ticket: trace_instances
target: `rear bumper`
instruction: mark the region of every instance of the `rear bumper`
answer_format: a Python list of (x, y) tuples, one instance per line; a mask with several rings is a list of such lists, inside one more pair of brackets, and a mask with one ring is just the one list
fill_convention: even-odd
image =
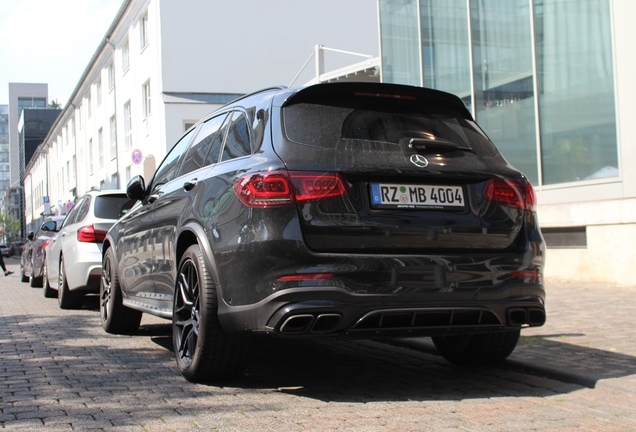
[(232, 306), (222, 302), (219, 308), (219, 318), (225, 330), (231, 333), (246, 331), (276, 335), (283, 337), (314, 337), (347, 338), (426, 336), (492, 332), (543, 325), (545, 321), (545, 290), (541, 284), (527, 283), (509, 284), (495, 291), (421, 293), (412, 295), (364, 295), (354, 294), (342, 289), (330, 287), (305, 287), (285, 290), (272, 295), (255, 304), (242, 306)]

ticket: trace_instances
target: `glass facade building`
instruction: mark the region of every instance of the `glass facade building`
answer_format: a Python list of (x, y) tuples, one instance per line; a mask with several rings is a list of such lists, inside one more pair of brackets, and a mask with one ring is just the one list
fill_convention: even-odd
[(379, 0), (383, 81), (428, 87), (456, 94), (462, 99), (473, 115), (510, 163), (522, 171), (538, 187), (586, 182), (592, 184), (600, 180), (619, 177), (619, 165), (610, 0)]

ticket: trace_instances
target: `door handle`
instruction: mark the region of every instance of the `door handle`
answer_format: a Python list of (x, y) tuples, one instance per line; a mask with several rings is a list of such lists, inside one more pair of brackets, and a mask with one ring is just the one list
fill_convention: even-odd
[(193, 189), (196, 185), (198, 183), (198, 179), (196, 178), (193, 179), (185, 182), (183, 186), (183, 187), (185, 191), (189, 191)]
[(149, 203), (153, 203), (159, 198), (159, 194), (153, 194), (149, 196), (148, 197), (148, 201)]

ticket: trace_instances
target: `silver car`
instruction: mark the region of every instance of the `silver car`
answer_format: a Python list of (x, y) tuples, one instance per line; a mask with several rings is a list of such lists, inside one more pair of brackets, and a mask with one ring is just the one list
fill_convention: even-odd
[(59, 306), (63, 309), (74, 309), (82, 306), (84, 294), (99, 292), (102, 265), (102, 244), (107, 232), (119, 217), (127, 212), (134, 203), (121, 191), (90, 191), (80, 199), (67, 216), (58, 233), (46, 247), (43, 283), (43, 293), (45, 297), (53, 297), (57, 295)]

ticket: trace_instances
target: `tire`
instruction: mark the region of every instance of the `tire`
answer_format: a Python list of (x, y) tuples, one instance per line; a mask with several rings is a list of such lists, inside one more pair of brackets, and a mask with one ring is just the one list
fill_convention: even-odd
[(83, 293), (70, 291), (66, 276), (64, 258), (63, 256), (60, 257), (59, 272), (59, 277), (57, 295), (59, 307), (62, 309), (80, 309), (83, 303)]
[[(42, 287), (42, 282), (43, 280), (41, 276), (39, 277), (35, 277), (32, 275), (28, 278), (30, 287), (34, 288), (38, 288)], [(33, 274), (33, 270), (32, 268), (32, 272)]]
[(25, 275), (23, 265), (21, 263), (20, 267), (21, 281), (22, 282), (24, 283), (29, 282), (29, 277)]
[(142, 312), (124, 306), (122, 302), (123, 296), (120, 286), (112, 249), (109, 248), (104, 256), (102, 268), (102, 277), (100, 285), (100, 315), (103, 329), (107, 332), (113, 334), (134, 334), (139, 328), (142, 316)]
[(44, 262), (43, 273), (43, 296), (46, 298), (55, 298), (57, 295), (57, 291), (50, 287), (49, 281), (48, 278), (48, 271), (46, 262), (46, 258)]
[(512, 353), (516, 346), (520, 335), (520, 330), (493, 333), (455, 336), (437, 337), (433, 337), (432, 339), (437, 349), (444, 358), (452, 364), (459, 366), (486, 366), (496, 364), (504, 360)]
[(242, 374), (247, 364), (248, 352), (248, 338), (244, 335), (227, 335), (223, 330), (218, 319), (218, 309), (217, 292), (199, 246), (195, 244), (188, 248), (179, 262), (173, 305), (173, 344), (178, 367), (185, 378), (192, 382), (203, 382), (227, 380), (237, 377)]

